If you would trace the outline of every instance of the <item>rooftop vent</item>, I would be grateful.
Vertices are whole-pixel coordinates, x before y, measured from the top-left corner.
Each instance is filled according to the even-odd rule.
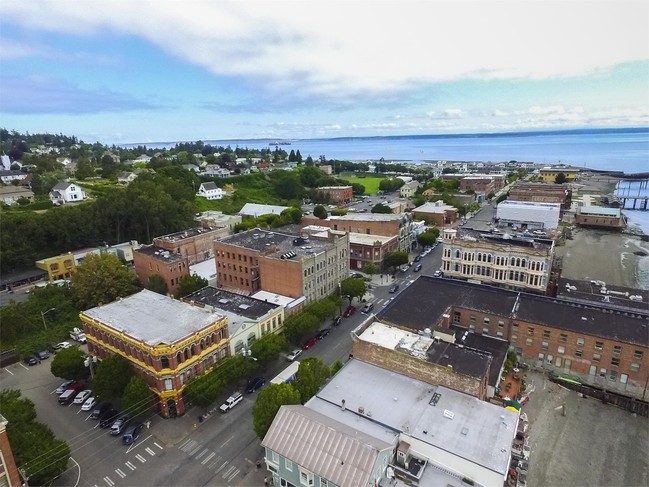
[[[240,304],[238,307],[239,309],[246,310],[250,308],[252,306],[245,304]]]
[[[360,406],[359,408],[358,406],[358,410],[359,414],[364,414],[365,410],[364,411],[364,407]]]
[[[223,298],[221,299],[220,299],[217,301],[221,304],[225,304],[223,305],[230,303],[230,300]]]
[[[469,428],[463,427],[461,430],[461,434],[465,436],[467,435],[469,430],[467,429]]]
[[[443,413],[444,417],[445,417],[452,420],[454,418],[454,414],[452,411],[445,409]]]

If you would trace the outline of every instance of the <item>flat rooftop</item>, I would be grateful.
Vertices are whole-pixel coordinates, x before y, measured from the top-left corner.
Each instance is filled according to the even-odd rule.
[[[503,245],[549,250],[554,246],[554,241],[546,238],[532,237],[523,237],[500,232],[486,232],[469,228],[461,227],[457,234],[457,238],[466,241],[480,241]]]
[[[154,238],[154,241],[179,242],[183,240],[193,238],[200,235],[205,234],[216,231],[211,228],[195,227],[178,232]]]
[[[603,216],[616,217],[621,217],[621,209],[617,208],[612,208],[596,206],[582,206],[577,208],[578,213],[585,215]]]
[[[350,232],[349,235],[350,244],[354,244],[361,245],[371,246],[378,242],[383,245],[393,240],[399,239],[397,235],[391,236],[390,237],[370,234],[364,234],[360,233]]]
[[[444,204],[440,205],[433,202],[428,202],[412,210],[413,212],[428,213],[435,213],[437,214],[452,210],[456,210],[456,208],[452,206]]]
[[[414,438],[504,475],[508,469],[512,444],[518,421],[517,413],[441,386],[434,386],[352,358],[305,406],[321,412],[329,411],[333,419],[358,429],[355,425],[361,419]],[[339,407],[345,399],[345,410]],[[321,408],[322,403],[328,404]]]
[[[288,257],[288,260],[298,258],[308,258],[314,254],[318,254],[327,250],[333,247],[333,243],[326,239],[313,236],[307,237],[303,237],[299,234],[289,234],[257,228],[223,238],[220,242],[260,252],[267,256],[279,258],[293,252],[295,255]]]
[[[498,208],[508,207],[519,208],[532,208],[555,209],[560,209],[561,205],[557,203],[535,202],[525,201],[507,200],[498,203]]]
[[[557,296],[564,299],[573,300],[582,300],[602,306],[608,304],[623,308],[635,309],[641,312],[647,312],[649,305],[649,290],[631,288],[611,285],[602,281],[596,280],[589,281],[561,278],[558,283]]]
[[[201,308],[145,289],[135,294],[108,304],[96,307],[82,313],[88,317],[118,332],[151,346],[155,346],[163,344],[170,345],[186,338],[223,318],[222,314],[213,312],[211,308]]]
[[[507,353],[509,349],[509,343],[507,340],[492,336],[474,333],[474,332],[451,324],[451,330],[455,331],[456,344],[461,345],[466,349],[469,348],[490,354],[492,358],[488,381],[489,385],[496,387],[500,380],[500,371],[507,357]]]
[[[246,203],[242,209],[238,212],[241,215],[257,217],[261,215],[268,214],[280,214],[289,207],[274,205],[270,205],[250,203]]]
[[[167,263],[173,263],[185,261],[186,257],[181,254],[174,252],[168,250],[154,245],[150,245],[148,246],[144,246],[134,250],[134,252],[153,257],[162,262]]]
[[[338,216],[329,216],[327,220],[334,221],[400,221],[404,219],[404,215],[394,214],[366,213],[347,213],[349,214]]]
[[[207,286],[185,297],[184,301],[192,301],[224,311],[243,316],[252,319],[257,319],[280,307],[280,305],[220,289],[215,287]]]

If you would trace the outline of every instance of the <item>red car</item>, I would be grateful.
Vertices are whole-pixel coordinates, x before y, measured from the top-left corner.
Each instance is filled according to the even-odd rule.
[[[313,346],[317,343],[317,339],[315,337],[311,337],[303,344],[302,348],[303,350],[307,350]]]
[[[350,306],[347,307],[343,314],[344,317],[349,317],[353,315],[355,313],[356,309],[355,307],[350,305]]]

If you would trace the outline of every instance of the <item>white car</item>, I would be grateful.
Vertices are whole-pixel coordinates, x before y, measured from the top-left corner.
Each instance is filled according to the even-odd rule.
[[[97,403],[97,401],[95,397],[90,397],[86,399],[81,408],[82,411],[90,411]]]
[[[92,392],[91,390],[85,390],[81,392],[74,398],[73,404],[82,404],[91,396]]]
[[[56,350],[66,349],[71,347],[71,345],[69,342],[65,341],[57,344],[54,348]]]
[[[295,361],[302,353],[302,350],[300,349],[295,349],[286,356],[287,360],[291,362]]]
[[[221,405],[219,409],[221,413],[225,413],[231,409],[237,404],[243,400],[243,396],[239,392],[235,392]]]

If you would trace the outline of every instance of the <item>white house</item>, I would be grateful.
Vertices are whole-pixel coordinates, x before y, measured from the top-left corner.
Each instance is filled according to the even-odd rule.
[[[28,175],[20,170],[0,170],[0,179],[3,183],[7,184],[11,184],[12,181],[19,181],[24,179]]]
[[[11,162],[10,158],[6,154],[2,154],[1,156],[0,154],[0,169],[5,170],[11,170]]]
[[[215,183],[211,182],[205,182],[201,184],[197,193],[197,196],[202,196],[209,200],[222,199],[224,195],[224,191],[221,188],[217,187]]]
[[[204,171],[201,174],[201,175],[213,177],[225,178],[230,177],[231,173],[229,169],[225,168],[221,168],[219,165],[211,164],[206,166]]]
[[[64,182],[60,182],[55,185],[50,193],[50,199],[55,203],[62,203],[77,202],[86,199],[86,195],[82,188],[74,183]]]

